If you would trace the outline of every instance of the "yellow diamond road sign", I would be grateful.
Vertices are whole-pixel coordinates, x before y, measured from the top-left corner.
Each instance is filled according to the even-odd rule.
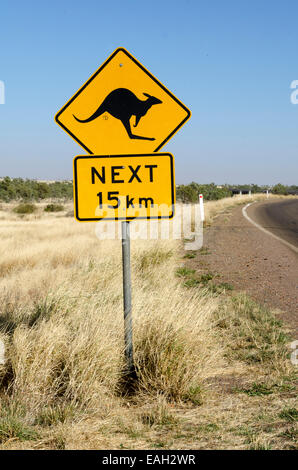
[[[190,117],[190,111],[128,52],[122,48],[118,48],[78,91],[55,116],[56,122],[82,146],[88,153],[101,155],[150,153],[156,152],[167,142]]]
[[[174,165],[174,160],[172,155],[168,153],[154,153],[145,155],[77,156],[74,160],[74,196],[75,216],[78,221],[117,220],[148,219],[169,219],[173,217],[175,200]]]

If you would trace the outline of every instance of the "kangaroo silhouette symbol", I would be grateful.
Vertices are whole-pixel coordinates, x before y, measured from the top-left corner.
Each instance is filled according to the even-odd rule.
[[[92,121],[104,113],[107,112],[117,119],[119,119],[122,123],[127,132],[128,136],[132,139],[150,140],[151,141],[155,140],[155,138],[140,136],[132,133],[130,123],[130,118],[135,115],[135,122],[134,127],[136,127],[142,117],[146,115],[149,109],[154,105],[163,103],[157,98],[146,93],[142,93],[148,98],[144,101],[137,98],[133,92],[124,88],[119,88],[112,91],[104,100],[94,113],[86,119],[80,119],[74,115],[73,116],[79,123],[87,123]]]

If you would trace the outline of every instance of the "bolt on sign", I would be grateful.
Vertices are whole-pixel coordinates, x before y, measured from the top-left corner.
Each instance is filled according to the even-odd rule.
[[[156,152],[171,138],[190,117],[190,111],[162,84],[139,62],[127,51],[122,48],[118,48],[75,94],[55,116],[56,122],[90,154],[108,155],[129,154],[140,154]]]
[[[175,193],[174,174],[174,160],[172,155],[168,153],[152,153],[154,154],[136,155],[89,156],[77,156],[74,160],[74,192],[75,216],[78,221],[117,220],[148,219],[155,219],[172,218],[174,214]]]

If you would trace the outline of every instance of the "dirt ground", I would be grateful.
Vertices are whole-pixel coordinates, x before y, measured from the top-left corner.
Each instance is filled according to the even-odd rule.
[[[212,225],[204,230],[204,246],[208,250],[202,250],[202,256],[193,260],[193,265],[198,272],[208,272],[215,275],[214,282],[219,283],[227,283],[237,290],[246,291],[252,298],[265,305],[281,310],[281,317],[290,328],[294,339],[298,337],[298,255],[279,241],[262,232],[242,216],[242,206],[223,212],[217,217]],[[257,216],[258,206],[265,205],[263,202],[254,204],[247,209],[247,213],[253,219]]]

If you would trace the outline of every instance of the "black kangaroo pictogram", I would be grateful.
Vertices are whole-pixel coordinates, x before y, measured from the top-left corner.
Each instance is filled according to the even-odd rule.
[[[76,120],[81,123],[87,123],[92,121],[104,113],[107,112],[121,121],[127,132],[128,136],[132,139],[155,140],[155,138],[152,138],[135,135],[131,132],[130,120],[131,116],[135,116],[135,122],[134,127],[136,127],[143,116],[145,116],[148,111],[153,105],[162,103],[162,101],[157,98],[146,93],[142,93],[148,98],[143,101],[138,99],[133,92],[124,88],[119,88],[112,91],[104,100],[94,113],[88,119],[80,119],[73,115]]]

